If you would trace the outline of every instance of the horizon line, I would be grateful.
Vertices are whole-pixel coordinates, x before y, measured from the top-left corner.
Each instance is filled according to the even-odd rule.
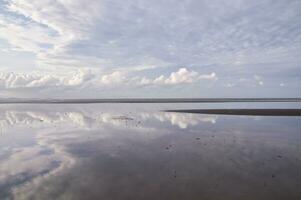
[[[225,103],[230,102],[228,103],[235,102],[301,102],[301,98],[83,98],[85,99],[77,98],[70,98],[65,99],[57,98],[49,98],[45,99],[35,98],[9,98],[1,99],[0,97],[0,104],[76,104],[109,103]]]

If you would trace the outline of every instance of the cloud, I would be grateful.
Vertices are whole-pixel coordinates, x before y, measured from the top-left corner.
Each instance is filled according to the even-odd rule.
[[[101,83],[106,84],[118,84],[139,85],[170,85],[189,84],[196,83],[202,80],[217,80],[217,77],[215,73],[207,74],[201,74],[195,71],[189,71],[188,69],[184,68],[180,68],[179,70],[175,72],[171,72],[169,76],[167,78],[163,75],[158,76],[158,77],[153,79],[149,77],[145,77],[131,76],[127,73],[123,71],[116,71],[110,74],[104,75],[103,75],[101,79]]]
[[[12,45],[12,49],[17,50],[32,52],[36,54],[39,65],[44,66],[51,66],[51,62],[57,65],[67,67],[63,63],[74,61],[74,57],[67,53],[67,47],[73,43],[82,40],[88,39],[95,20],[100,17],[101,11],[101,5],[96,1],[90,1],[89,4],[79,0],[71,1],[60,0],[53,2],[45,0],[38,1],[20,0],[10,0],[5,4],[6,10],[2,14],[0,10],[0,37],[5,39]],[[84,62],[75,58],[76,62],[73,66],[78,66]]]
[[[55,43],[54,49],[59,48],[73,41],[86,38],[88,34],[89,28],[94,22],[95,18],[99,17],[101,12],[100,5],[97,1],[90,1],[88,4],[78,0],[72,1],[60,0],[53,2],[45,0],[36,1],[22,0],[10,0],[8,6],[9,11],[22,15],[30,19],[31,21],[30,25],[36,27],[42,26],[48,28],[48,32],[60,39],[59,43]],[[24,22],[26,20],[23,18]]]
[[[127,78],[125,74],[124,73],[119,71],[116,71],[110,74],[105,75],[101,77],[101,83],[106,84],[115,84],[122,83],[126,82]]]
[[[102,1],[91,0],[88,5],[84,0],[76,0],[72,1],[60,0],[54,2],[45,0],[8,0],[5,11],[1,18],[1,36],[7,39],[11,44],[24,50],[33,51],[37,53],[40,64],[47,64],[47,58],[58,65],[70,60],[74,60],[74,55],[78,56],[74,65],[86,65],[88,57],[98,63],[104,62],[103,66],[118,67],[124,66],[135,68],[143,66],[146,61],[148,65],[190,65],[231,64],[236,65],[284,60],[293,60],[293,55],[300,50],[301,30],[298,20],[300,16],[299,9],[301,5],[298,0],[291,0],[287,2],[266,0],[259,2],[247,0],[233,0],[225,2],[219,0],[209,1],[185,1],[178,5],[171,1],[163,4],[158,1],[125,1],[112,3],[106,0]]]
[[[95,83],[88,86],[85,92],[103,88],[122,84],[127,86],[148,85],[175,85],[179,84],[196,83],[202,80],[217,80],[215,72],[218,76],[219,84],[211,85],[210,91],[216,91],[220,94],[216,85],[224,86],[228,83],[235,84],[242,92],[247,91],[234,81],[238,77],[251,77],[255,74],[259,74],[266,79],[256,82],[265,88],[267,83],[273,82],[279,89],[279,80],[284,81],[288,86],[297,88],[297,79],[300,74],[301,33],[300,14],[301,2],[297,0],[264,0],[260,1],[244,0],[230,0],[226,2],[221,0],[194,0],[184,1],[179,4],[174,0],[168,1],[163,3],[159,0],[149,1],[145,0],[103,1],[91,0],[88,5],[85,0],[58,0],[54,2],[46,0],[6,0],[0,7],[0,42],[5,50],[0,52],[0,67],[18,73],[30,74],[34,67],[42,75],[37,77],[23,77],[15,78],[14,88],[22,87],[23,82],[27,88],[50,86],[55,87],[62,86],[62,88],[79,85],[83,82],[91,83],[95,78]],[[89,81],[84,78],[70,81],[60,75],[74,71],[85,69],[102,72]],[[11,68],[1,58],[16,52],[25,52],[29,55],[18,54],[18,65]],[[29,59],[35,66],[21,66],[24,59]],[[181,66],[187,67],[178,71]]]
[[[187,70],[189,69],[184,68],[180,68],[178,71],[174,72],[171,73],[170,76],[166,77],[163,75],[162,75],[158,77],[153,80],[145,78],[145,77],[141,79],[140,83],[143,85],[146,84],[146,85],[150,84],[167,85],[185,84],[190,83],[195,83],[201,80],[217,80],[217,77],[215,73],[207,74],[199,74],[198,72],[192,71]]]
[[[182,68],[177,71],[170,74],[170,76],[165,78],[163,74],[157,78],[153,79],[142,77],[132,76],[127,73],[123,71],[115,71],[109,74],[102,74],[96,71],[93,72],[89,70],[79,70],[75,72],[64,75],[54,75],[35,73],[30,74],[18,73],[3,73],[5,72],[0,73],[0,89],[33,88],[48,88],[52,87],[57,88],[67,88],[71,89],[75,87],[75,88],[89,84],[95,87],[105,87],[109,86],[113,87],[120,86],[127,86],[152,85],[171,85],[184,84],[195,83],[201,80],[217,80],[215,73],[207,75],[202,75],[197,72],[193,71],[189,71],[185,68]]]
[[[37,53],[47,50],[47,46],[52,46],[52,44],[56,42],[56,38],[49,35],[47,28],[36,25],[30,24],[19,24],[13,21],[13,19],[7,20],[9,19],[1,18],[1,14],[0,16],[0,37],[6,39],[12,45],[12,49],[15,50],[27,51]]]
[[[31,74],[17,73],[10,72],[12,73],[0,73],[0,88],[10,89],[17,88],[26,88],[49,87],[58,87],[67,86],[65,87],[72,86],[79,86],[87,82],[95,76],[89,72],[91,71],[80,70],[74,73],[71,73],[65,76],[52,75],[46,74],[35,73]]]
[[[165,84],[171,84],[188,83],[192,83],[202,79],[212,80],[216,79],[216,74],[214,73],[207,75],[198,75],[200,74],[194,71],[189,71],[185,68],[181,68],[176,72],[171,73],[171,75],[166,79],[164,81]]]

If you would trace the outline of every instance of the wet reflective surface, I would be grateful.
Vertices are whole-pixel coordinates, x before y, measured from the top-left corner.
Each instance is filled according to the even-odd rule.
[[[213,115],[159,112],[164,109],[199,108],[200,105],[174,104],[168,105],[101,104],[97,105],[0,105],[0,199],[301,199],[301,117],[266,117]]]

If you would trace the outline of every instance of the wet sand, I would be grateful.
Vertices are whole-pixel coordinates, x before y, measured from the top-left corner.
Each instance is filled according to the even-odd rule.
[[[169,112],[188,113],[209,114],[229,115],[244,115],[263,116],[301,116],[301,109],[189,109],[187,110],[165,110],[165,112]]]
[[[123,199],[163,200],[167,199],[178,200],[186,199],[193,200],[205,199],[210,200],[230,200],[234,199],[253,200],[280,200],[284,199],[297,200],[301,199],[301,122],[301,117],[248,117],[221,115],[192,114],[172,112],[161,112],[157,110],[171,110],[211,108],[212,105],[186,104],[159,105],[153,104],[124,104],[54,105],[0,105],[0,199],[72,199],[76,200],[97,199],[124,200]],[[256,108],[276,105],[255,103]],[[290,104],[277,104],[277,108],[289,108]]]

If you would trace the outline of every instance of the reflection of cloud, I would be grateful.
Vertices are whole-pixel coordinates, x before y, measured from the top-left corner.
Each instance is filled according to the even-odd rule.
[[[9,110],[1,113],[0,118],[0,127],[4,128],[13,126],[17,125],[34,126],[51,125],[65,123],[70,123],[76,126],[80,127],[87,128],[91,126],[91,124],[105,123],[120,124],[113,120],[112,121],[113,115],[110,113],[104,113],[97,116],[88,116],[87,113],[79,112],[53,112],[25,111],[21,111]]]
[[[206,190],[204,195],[197,187],[192,188],[191,193],[198,198],[203,194],[205,198],[216,199],[218,194],[228,191],[237,196],[235,192],[247,190],[248,194],[255,194],[262,187],[258,182],[269,181],[266,177],[275,172],[288,172],[277,177],[283,177],[284,182],[271,180],[269,187],[273,187],[270,191],[280,188],[296,187],[295,192],[299,189],[297,169],[300,165],[299,159],[300,151],[296,148],[299,142],[292,143],[286,139],[291,135],[285,135],[285,142],[280,142],[284,132],[290,134],[291,129],[295,134],[299,127],[291,126],[271,126],[273,129],[266,129],[265,123],[258,123],[247,118],[244,123],[232,123],[237,120],[230,121],[230,126],[221,124],[213,130],[207,126],[200,126],[180,132],[178,127],[185,128],[202,123],[215,123],[216,117],[212,116],[193,114],[138,111],[132,113],[124,112],[120,108],[119,112],[107,109],[90,109],[94,106],[75,106],[71,108],[64,104],[61,111],[57,106],[38,108],[30,106],[29,109],[18,109],[11,107],[0,113],[0,119],[9,127],[11,135],[7,134],[1,135],[0,139],[7,137],[9,142],[0,143],[10,147],[10,143],[14,143],[16,138],[20,140],[18,133],[30,137],[34,137],[34,144],[12,145],[7,155],[0,157],[0,198],[8,196],[11,191],[11,199],[122,199],[131,191],[139,191],[133,195],[139,199],[155,199],[157,195],[173,194],[177,191],[184,192],[180,187],[187,185],[201,186],[205,188],[215,188],[215,190]],[[276,157],[278,153],[284,156],[283,162]],[[178,181],[184,184],[171,184],[171,179]],[[142,120],[141,127],[136,127],[135,122]],[[126,123],[132,123],[134,127],[125,127]],[[174,195],[166,199],[174,199]],[[281,135],[275,139],[275,134]],[[237,178],[233,184],[233,177]],[[262,174],[268,175],[263,178]],[[78,127],[89,127],[84,129]]]
[[[46,150],[38,146],[34,146],[26,148],[17,150],[7,159],[1,162],[0,169],[0,184],[5,186],[5,183],[11,182],[11,179],[19,179],[19,181],[23,181],[22,179],[27,177],[31,177],[44,172],[48,171],[53,168],[53,161],[57,160],[57,159],[50,150]],[[27,162],[21,162],[25,160]]]
[[[158,120],[162,122],[169,121],[172,125],[176,125],[181,128],[184,129],[188,127],[189,126],[194,126],[202,122],[208,122],[213,124],[216,123],[217,117],[218,116],[208,115],[202,115],[194,114],[182,113],[160,112],[158,112],[150,114],[151,113],[145,113],[141,116],[143,116],[143,118],[148,118],[153,117]]]
[[[24,111],[8,110],[0,114],[0,127],[5,128],[5,127],[9,127],[17,125],[34,126],[49,124],[54,124],[68,121],[72,121],[75,124],[79,125],[79,126],[84,124],[82,115],[75,113],[70,112],[65,114],[66,113],[57,113],[53,112],[47,113],[35,111]]]
[[[9,190],[10,186],[14,186],[13,188],[14,190],[19,186],[25,187],[41,181],[38,181],[46,178],[70,166],[74,163],[74,159],[70,156],[58,145],[53,144],[49,143],[48,138],[44,136],[44,139],[39,138],[37,145],[32,146],[23,148],[13,149],[10,156],[6,159],[0,160],[0,192],[9,195]]]
[[[277,194],[271,193],[279,188],[284,188],[283,194],[292,191],[299,191],[300,185],[298,181],[300,176],[296,171],[300,165],[299,159],[300,151],[296,148],[292,148],[292,144],[288,142],[279,144],[279,139],[275,140],[270,136],[275,134],[274,129],[267,129],[271,135],[264,133],[265,129],[257,133],[259,137],[254,137],[254,132],[251,128],[255,124],[248,124],[250,126],[240,129],[239,125],[229,128],[223,127],[216,132],[217,137],[211,137],[206,127],[198,127],[198,133],[187,131],[188,134],[177,134],[161,137],[156,140],[141,141],[143,134],[135,134],[132,141],[127,141],[129,132],[120,131],[120,135],[112,134],[103,140],[93,136],[93,141],[87,141],[87,137],[77,133],[77,140],[63,139],[59,136],[48,135],[44,141],[48,144],[59,144],[55,148],[67,147],[64,151],[69,152],[77,160],[72,167],[47,177],[39,176],[29,183],[14,189],[14,198],[20,199],[123,199],[129,195],[129,191],[138,191],[130,194],[133,199],[156,199],[156,196],[164,196],[168,199],[174,199],[174,191],[181,191],[183,199],[190,199],[192,193],[197,199],[204,198],[216,199],[225,191],[231,191],[228,199],[232,199],[242,194],[240,191],[251,195],[252,199],[256,199],[259,191],[260,196],[266,196],[270,199],[275,199]],[[201,186],[210,189],[201,192],[198,187],[193,187],[189,192],[189,198],[185,196],[187,189],[185,185]],[[277,155],[276,151],[286,156],[284,160],[272,157]],[[246,131],[247,135],[240,137],[235,131]],[[172,149],[166,150],[164,144],[170,144],[172,141]],[[191,134],[200,136],[200,140],[194,140]],[[260,190],[266,181],[268,190]],[[271,177],[275,172],[277,179]],[[179,182],[183,184],[170,184]],[[105,130],[110,133],[110,128]],[[173,131],[177,133],[178,129]],[[235,176],[235,182],[232,181]],[[117,148],[120,144],[121,148]]]
[[[93,136],[93,140],[98,139],[107,139],[111,137],[116,138],[116,134],[120,133],[124,133],[124,129],[128,131],[126,135],[122,134],[122,137],[137,138],[137,133],[151,132],[154,134],[148,135],[147,140],[156,138],[167,131],[160,131],[161,126],[146,123],[150,120],[156,122],[168,122],[181,128],[185,128],[196,125],[202,122],[206,122],[215,123],[216,117],[212,116],[206,116],[178,113],[150,112],[136,112],[129,114],[123,112],[109,111],[105,112],[86,110],[85,109],[64,111],[58,109],[44,110],[30,108],[28,109],[7,109],[0,111],[0,128],[12,131],[8,134],[12,134],[21,127],[22,132],[26,132],[30,128],[34,128],[35,135],[27,137],[34,137],[33,141],[35,141],[34,145],[20,146],[8,145],[7,152],[8,157],[2,158],[0,160],[0,192],[9,195],[9,191],[1,188],[9,188],[13,186],[13,192],[17,195],[26,193],[33,188],[38,188],[41,182],[47,179],[52,175],[56,175],[76,164],[77,158],[68,153],[68,144],[76,144],[80,145],[91,140],[90,137],[95,129],[97,134]],[[79,130],[79,128],[89,130],[85,132]],[[112,135],[112,128],[116,129]],[[103,127],[105,131],[100,133]],[[81,133],[85,133],[83,138]]]
[[[92,113],[89,111],[78,111],[66,112],[50,111],[46,112],[36,111],[27,111],[7,110],[0,113],[0,127],[3,128],[17,125],[34,126],[32,127],[49,125],[53,126],[55,124],[68,123],[78,127],[85,128],[97,127],[105,124],[109,124],[113,126],[132,126],[142,121],[148,119],[155,119],[161,122],[169,121],[172,125],[176,125],[181,128],[186,128],[189,126],[194,126],[202,122],[209,122],[213,124],[216,122],[217,116],[209,115],[202,115],[182,113],[153,112],[138,112],[134,113],[129,116],[124,115],[120,116],[120,114],[116,112],[105,112],[101,113],[97,112]]]
[[[13,190],[14,196],[21,191],[25,190],[29,190],[34,187],[38,186],[43,181],[47,179],[51,176],[59,173],[74,165],[76,160],[69,154],[67,152],[63,144],[56,143],[61,140],[65,140],[66,138],[53,135],[51,134],[40,134],[37,138],[38,145],[28,148],[31,149],[38,149],[38,148],[42,149],[42,153],[34,155],[34,159],[38,161],[38,168],[30,162],[31,160],[29,159],[29,162],[24,162],[25,159],[31,156],[26,154],[26,149],[21,151],[25,151],[24,155],[19,155],[20,159],[16,160],[16,164],[21,163],[27,163],[28,166],[33,173],[29,180],[26,180],[25,184],[21,184],[17,187],[14,187]],[[29,171],[27,167],[23,167],[21,166],[19,170],[21,174],[25,174]],[[45,148],[48,148],[50,152],[44,155]],[[23,195],[24,197],[28,194],[24,194],[26,195]]]
[[[94,130],[98,130],[96,135],[93,135],[93,140],[114,137],[110,132],[111,128],[107,126],[104,132],[99,133],[103,125],[109,125],[115,127],[119,127],[129,129],[128,123],[133,121],[133,119],[114,112],[98,113],[100,112],[79,111],[69,112],[42,110],[10,110],[8,109],[0,113],[0,122],[1,128],[9,127],[10,134],[14,134],[14,130],[19,130],[18,127],[22,127],[22,131],[27,132],[28,128],[33,127],[37,132],[34,137],[36,143],[25,147],[5,144],[8,145],[7,157],[0,158],[0,192],[7,196],[10,192],[11,188],[15,195],[22,194],[26,199],[27,192],[23,193],[22,191],[28,191],[32,188],[38,187],[42,182],[50,176],[61,172],[70,167],[76,162],[76,158],[72,157],[67,151],[68,145],[76,143],[81,144],[90,140],[90,135],[96,133],[90,130],[85,132],[78,131],[78,127],[85,128],[94,128]],[[147,130],[140,127],[132,126],[137,132]],[[83,132],[86,137],[82,137]],[[129,132],[128,136],[132,136]]]

